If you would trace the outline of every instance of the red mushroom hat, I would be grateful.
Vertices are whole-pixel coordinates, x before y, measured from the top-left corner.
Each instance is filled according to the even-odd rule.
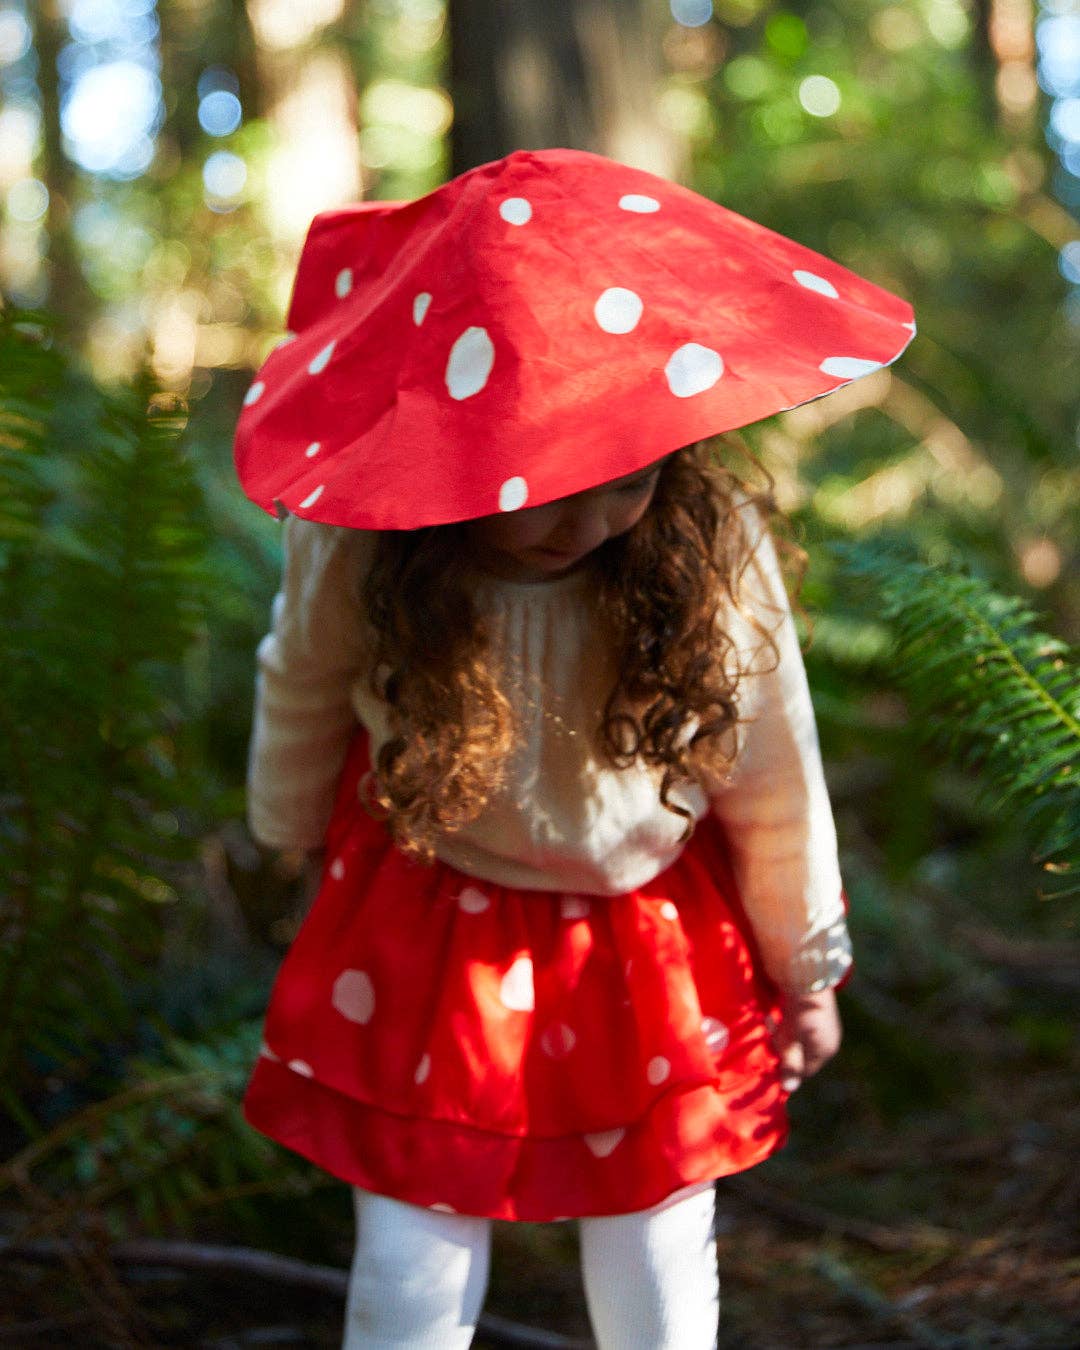
[[[674,183],[592,154],[558,149],[520,152],[470,171],[412,203],[370,202],[322,213],[313,221],[302,254],[288,318],[289,338],[271,353],[246,394],[236,436],[236,463],[244,489],[260,506],[360,529],[410,529],[542,504],[636,471],[680,446],[802,404],[897,359],[915,333],[910,305],[830,260]]]

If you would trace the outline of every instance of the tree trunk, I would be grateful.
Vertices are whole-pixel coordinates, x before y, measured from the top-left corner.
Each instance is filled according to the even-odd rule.
[[[39,5],[30,7],[29,16],[33,26],[34,46],[39,58],[38,80],[41,99],[42,126],[41,177],[49,192],[49,204],[45,227],[47,239],[47,295],[44,306],[57,317],[60,334],[74,345],[94,312],[96,302],[85,281],[72,229],[72,218],[78,191],[78,172],[64,152],[60,120],[60,92],[57,59],[66,38],[64,17],[58,0],[43,0]]]
[[[166,121],[160,137],[170,145],[172,165],[189,163],[195,158],[203,141],[198,121],[198,80],[207,67],[222,66],[237,76],[244,118],[247,122],[263,114],[262,98],[255,61],[255,44],[245,0],[200,0],[200,4],[160,5],[162,79],[166,100]]]
[[[656,110],[664,69],[661,45],[663,32],[672,20],[662,0],[450,0],[450,82],[455,111],[451,165],[455,174],[518,149],[560,146],[594,151],[670,177],[678,177],[684,151],[676,136],[660,124]]]

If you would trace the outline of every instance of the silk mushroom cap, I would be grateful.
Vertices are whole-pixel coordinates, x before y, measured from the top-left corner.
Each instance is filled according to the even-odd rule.
[[[672,182],[592,154],[568,150],[522,151],[474,169],[411,203],[364,202],[318,215],[303,248],[288,317],[289,337],[272,352],[247,391],[236,434],[236,462],[243,488],[262,508],[358,529],[411,529],[539,505],[633,472],[681,446],[800,405],[896,360],[915,334],[909,304],[809,249]]]

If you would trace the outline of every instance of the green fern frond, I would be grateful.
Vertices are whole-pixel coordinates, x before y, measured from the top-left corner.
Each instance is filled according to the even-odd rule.
[[[146,380],[116,394],[103,391],[51,344],[45,320],[4,310],[0,315],[0,630],[4,632],[5,659],[0,665],[0,1070],[0,1078],[27,1091],[39,1076],[125,1036],[135,1018],[131,995],[156,959],[171,867],[190,844],[161,826],[192,802],[181,768],[185,733],[183,657],[199,627],[205,590],[206,515],[196,477],[179,440],[180,421],[162,408]]]
[[[244,1022],[199,1043],[170,1038],[155,1058],[131,1063],[127,1086],[65,1118],[0,1167],[0,1192],[31,1180],[39,1195],[70,1201],[77,1195],[80,1210],[101,1215],[114,1232],[128,1232],[135,1214],[142,1229],[190,1230],[207,1208],[218,1204],[228,1209],[255,1194],[302,1194],[321,1184],[315,1169],[294,1156],[288,1156],[245,1123],[239,1106],[243,1087],[259,1048],[261,1022]]]
[[[908,698],[928,737],[937,740],[961,764],[978,772],[995,809],[1019,811],[1033,831],[1035,857],[1048,871],[1064,880],[1067,894],[1080,866],[1080,682],[1075,655],[1065,642],[1039,629],[1039,617],[1024,599],[998,593],[984,581],[956,570],[932,567],[865,543],[835,546],[845,570],[872,586],[877,610],[894,634],[891,675]]]

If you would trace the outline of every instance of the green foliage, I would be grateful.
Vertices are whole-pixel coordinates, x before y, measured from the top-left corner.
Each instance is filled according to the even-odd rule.
[[[178,438],[183,418],[167,409],[145,380],[126,391],[106,394],[51,345],[47,323],[36,316],[7,312],[0,319],[0,618],[7,650],[0,672],[0,783],[4,783],[4,824],[0,834],[0,1076],[3,1105],[31,1127],[19,1101],[47,1069],[75,1065],[87,1052],[123,1038],[133,1022],[132,996],[156,959],[163,909],[176,898],[171,881],[185,852],[183,811],[194,803],[184,771],[185,701],[182,660],[202,621],[204,505]]]
[[[1074,989],[1075,920],[1036,899],[1018,817],[1051,868],[1077,864],[1076,678],[1068,651],[1038,628],[1077,637],[1076,335],[1057,252],[1075,234],[1043,135],[1046,106],[1004,117],[980,8],[963,1],[715,0],[713,24],[666,34],[673,79],[652,103],[665,125],[691,140],[693,186],[911,299],[920,335],[867,403],[841,395],[748,431],[813,543],[826,537],[888,531],[921,557],[959,556],[991,585],[897,561],[874,545],[849,552],[849,569],[811,568],[806,600],[817,619],[809,662],[840,828],[859,962],[845,1005],[845,1053],[795,1101],[795,1145],[767,1164],[795,1195],[910,1232],[913,1216],[968,1230],[977,1243],[951,1268],[936,1249],[883,1257],[873,1280],[850,1245],[815,1284],[800,1284],[787,1219],[739,1274],[756,1219],[744,1215],[729,1243],[728,1344],[767,1345],[845,1339],[828,1317],[829,1289],[844,1291],[854,1340],[892,1312],[868,1286],[954,1313],[950,1328],[973,1339],[1066,1344],[1075,1129],[1067,1113],[1076,1068],[1061,991]],[[289,129],[274,87],[280,52],[263,52],[240,10],[160,4],[162,75],[168,111],[152,173],[111,184],[60,163],[58,129],[32,170],[70,210],[46,217],[54,247],[69,223],[91,310],[73,317],[99,370],[117,379],[139,358],[125,335],[139,314],[166,359],[180,361],[193,323],[192,420],[184,435],[146,386],[107,396],[71,368],[39,314],[0,318],[0,632],[0,1098],[16,1121],[0,1121],[0,1137],[18,1153],[0,1171],[4,1232],[89,1239],[165,1230],[229,1236],[336,1262],[348,1248],[347,1194],[245,1125],[238,1109],[274,955],[243,936],[237,911],[273,914],[286,888],[263,872],[186,867],[195,837],[212,860],[240,814],[254,651],[279,568],[279,531],[240,496],[227,447],[250,372],[278,331],[302,226],[274,195]],[[410,198],[434,186],[446,169],[436,96],[446,61],[443,0],[375,0],[310,31],[302,53],[329,51],[334,101],[342,54],[352,64],[365,197]],[[223,142],[196,124],[197,75],[216,63],[238,71],[246,122]],[[249,185],[234,211],[207,205],[203,161],[221,147],[246,161]],[[94,1307],[95,1265],[40,1281],[42,1319],[63,1311],[65,1294]],[[968,768],[919,762],[908,725],[910,710]],[[540,1280],[550,1309],[552,1270],[531,1248],[508,1282],[514,1299]],[[802,82],[826,76],[840,96],[833,114],[809,111]],[[1030,1245],[1026,1273],[1004,1268],[994,1233]],[[1044,624],[1014,599],[1019,569],[1052,615]],[[872,597],[861,613],[847,605],[856,571]],[[121,1344],[75,1321],[81,1342]],[[1049,972],[1033,964],[1039,950],[1061,954]],[[898,1324],[930,1343],[933,1324]]]
[[[893,551],[862,544],[835,546],[849,571],[873,584],[880,613],[892,631],[895,647],[886,667],[911,702],[923,727],[965,765],[978,769],[996,808],[1020,811],[1034,832],[1036,857],[1047,871],[1073,879],[1080,863],[1080,685],[1075,660],[1065,642],[1038,630],[1038,617],[1024,599],[999,594],[984,581],[957,571],[899,559]]]
[[[767,0],[715,0],[723,38],[722,58],[681,79],[705,104],[710,118],[693,145],[695,188],[833,258],[913,302],[919,330],[875,404],[826,426],[799,432],[813,417],[781,419],[781,427],[796,434],[801,499],[834,525],[859,528],[937,516],[962,525],[969,537],[951,542],[965,549],[973,542],[990,561],[1020,555],[1029,540],[1048,537],[1066,558],[1076,545],[1077,326],[1069,319],[1069,289],[1058,267],[1058,251],[1075,233],[1075,222],[1053,195],[1052,157],[1042,134],[1045,106],[1018,120],[1006,117],[994,88],[996,65],[971,4],[882,5],[878,0],[827,0],[800,8]],[[823,78],[833,82],[840,103],[830,115],[813,115],[804,104],[804,80]],[[1063,579],[1046,599],[1051,610],[1070,604]],[[834,415],[827,399],[820,410],[827,425]],[[843,519],[833,508],[846,493]]]
[[[242,1089],[259,1044],[259,1025],[248,1021],[196,1044],[172,1037],[154,1058],[131,1062],[126,1086],[72,1114],[22,1150],[0,1170],[0,1189],[32,1180],[40,1202],[70,1205],[75,1198],[80,1213],[97,1215],[115,1237],[135,1231],[190,1230],[199,1217],[218,1207],[228,1208],[234,1220],[242,1222],[253,1197],[269,1192],[295,1196],[307,1194],[322,1183],[313,1169],[297,1160],[283,1166],[281,1150],[245,1124],[240,1109]]]

